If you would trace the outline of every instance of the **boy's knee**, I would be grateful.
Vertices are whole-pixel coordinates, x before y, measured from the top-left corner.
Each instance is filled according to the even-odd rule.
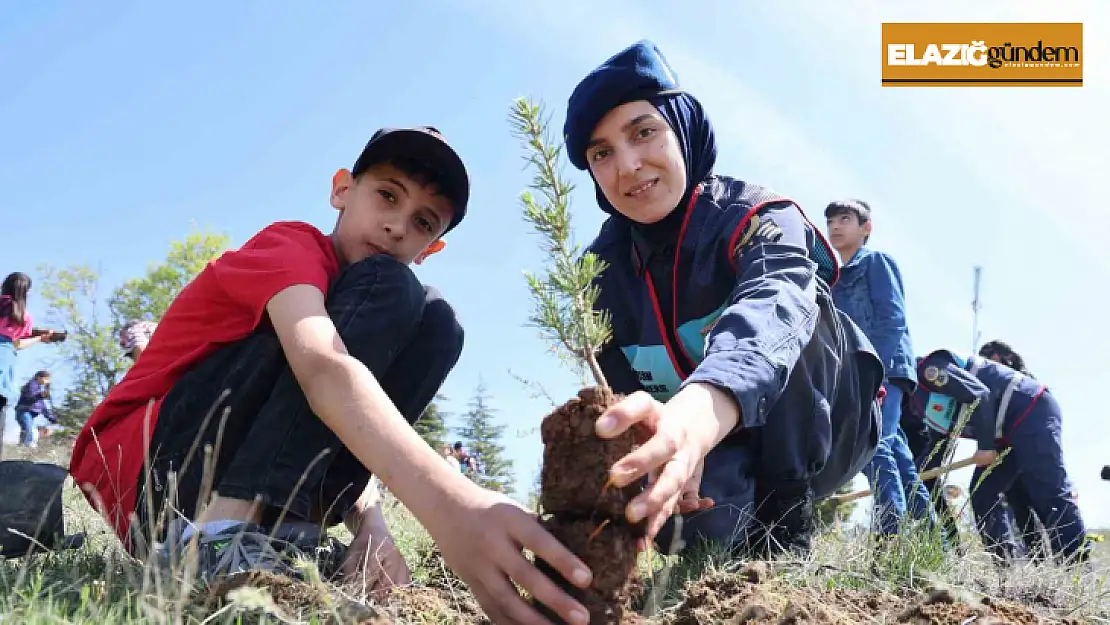
[[[435,287],[427,286],[424,290],[423,324],[427,331],[434,334],[437,344],[441,346],[444,354],[451,355],[455,361],[461,354],[464,342],[464,331],[458,319],[455,309],[443,298],[441,293]]]
[[[334,316],[349,307],[359,309],[366,300],[387,303],[394,317],[417,321],[423,316],[425,301],[425,288],[408,266],[387,255],[374,255],[345,267],[329,291],[329,310]]]

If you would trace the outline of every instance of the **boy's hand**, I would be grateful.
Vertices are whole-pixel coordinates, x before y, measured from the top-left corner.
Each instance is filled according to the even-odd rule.
[[[972,459],[976,467],[988,467],[996,461],[998,457],[997,451],[989,450],[979,450],[974,453]]]
[[[604,438],[614,437],[632,428],[636,429],[637,439],[644,441],[642,445],[616,463],[610,470],[614,486],[623,487],[647,475],[650,485],[628,505],[626,515],[629,521],[635,523],[647,518],[645,541],[651,542],[671,515],[677,512],[685,513],[712,507],[713,501],[698,496],[704,458],[713,445],[707,424],[699,424],[698,415],[686,414],[675,405],[660,403],[645,392],[639,391],[627,397],[609,409],[596,425],[597,434]]]
[[[529,550],[577,586],[585,588],[591,583],[591,574],[584,564],[544,529],[533,514],[511,499],[498,493],[478,488],[463,501],[460,510],[445,509],[434,524],[433,537],[440,546],[446,562],[469,587],[492,622],[499,624],[545,624],[550,622],[524,600],[511,582],[518,584],[539,602],[547,606],[569,623],[576,625],[587,625],[589,618],[584,607],[561,590],[523,555],[521,548]]]
[[[411,572],[395,543],[382,514],[380,506],[374,506],[364,514],[356,534],[348,550],[342,565],[342,571],[345,578],[359,580],[366,592],[371,593],[390,589],[395,586],[403,586],[411,583]]]

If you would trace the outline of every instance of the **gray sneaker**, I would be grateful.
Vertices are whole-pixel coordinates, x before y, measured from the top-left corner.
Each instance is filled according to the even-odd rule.
[[[193,542],[197,545],[195,570],[198,579],[207,584],[251,571],[265,571],[297,579],[303,578],[295,565],[295,559],[303,556],[296,547],[289,543],[271,538],[265,529],[255,524],[245,523],[214,534],[197,533],[182,541],[178,532],[171,532],[163,549],[164,557],[163,564],[176,566],[179,570]]]

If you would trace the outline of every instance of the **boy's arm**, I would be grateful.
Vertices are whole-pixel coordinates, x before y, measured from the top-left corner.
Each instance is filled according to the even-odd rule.
[[[687,379],[673,401],[690,385],[709,385],[726,392],[739,408],[739,424],[744,428],[758,427],[765,423],[768,410],[778,399],[804,346],[808,343],[815,329],[818,312],[816,301],[816,265],[809,259],[805,224],[798,209],[788,202],[777,202],[760,210],[748,220],[740,221],[729,241],[729,252],[739,274],[728,305],[709,334],[705,359]]]
[[[315,286],[299,284],[283,289],[270,299],[266,309],[293,373],[299,383],[313,412],[336,434],[342,444],[408,507],[441,547],[447,561],[474,593],[494,622],[535,622],[537,612],[525,603],[511,583],[510,579],[569,621],[572,613],[585,610],[523,557],[521,545],[549,563],[567,579],[584,588],[591,581],[588,569],[524,510],[507,498],[480,488],[457,471],[450,470],[435,451],[410,427],[373,375],[364,365],[349,355],[326,310],[324,294]]]
[[[294,284],[273,297],[266,308],[290,366],[315,414],[330,427],[356,458],[404,501],[418,518],[433,518],[439,500],[453,492],[470,488],[472,484],[449,470],[408,424],[370,371],[361,363],[349,355],[326,311],[324,295],[314,286]]]
[[[929,355],[923,360],[919,368],[919,384],[928,391],[950,396],[960,403],[968,405],[977,400],[979,402],[969,421],[975,434],[979,450],[987,451],[995,449],[995,431],[996,411],[994,401],[988,388],[976,377],[952,361],[950,357],[943,353]]]
[[[874,310],[873,329],[869,338],[882,362],[885,369],[889,371],[892,366],[900,337],[908,331],[906,319],[904,293],[901,275],[897,265],[891,257],[885,254],[876,252],[870,255],[866,274]]]

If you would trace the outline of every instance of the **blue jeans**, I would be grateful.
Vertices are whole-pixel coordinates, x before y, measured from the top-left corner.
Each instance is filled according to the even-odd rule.
[[[873,499],[878,512],[880,532],[884,535],[898,534],[900,523],[908,511],[914,519],[932,519],[932,512],[928,490],[921,481],[905,435],[900,427],[902,389],[895,384],[885,383],[886,394],[883,401],[882,434],[875,454],[864,470],[873,493]]]
[[[150,478],[141,475],[135,539],[146,539],[160,524],[147,515],[151,509],[158,515],[167,503],[188,519],[195,519],[205,480],[222,496],[248,501],[257,499],[263,504],[262,524],[272,526],[284,508],[288,521],[304,521],[327,527],[339,522],[365,489],[370,477],[369,470],[344,447],[334,432],[312,411],[272,329],[260,328],[248,337],[212,353],[183,375],[163,400],[152,434]],[[368,368],[409,424],[418,420],[460,357],[464,335],[451,306],[433,289],[422,285],[408,267],[387,256],[373,256],[345,268],[328,291],[326,309],[350,355]],[[167,499],[167,472],[177,471],[175,500]],[[210,443],[215,466],[205,475],[203,446]]]
[[[22,410],[16,412],[16,420],[21,430],[19,445],[30,446],[34,441],[34,423],[35,415],[28,411]]]

